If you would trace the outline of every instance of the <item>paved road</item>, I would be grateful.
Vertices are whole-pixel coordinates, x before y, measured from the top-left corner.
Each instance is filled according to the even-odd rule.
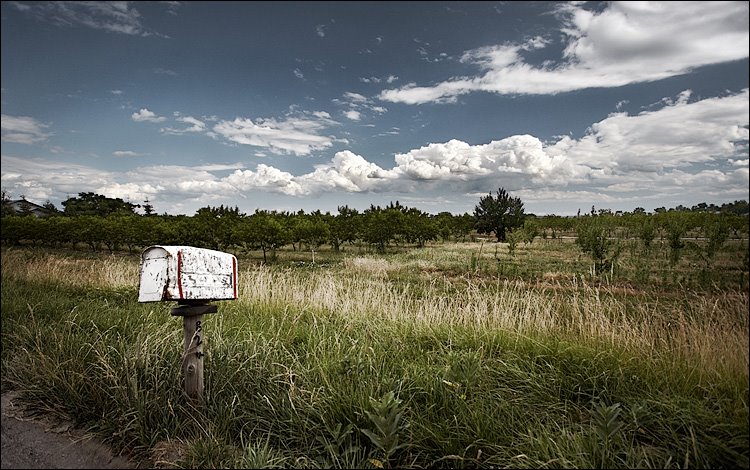
[[[2,394],[2,407],[0,467],[4,469],[43,469],[58,468],[93,469],[138,468],[135,464],[122,457],[114,456],[108,448],[80,430],[70,429],[70,423],[60,423],[47,418],[30,418],[25,415],[22,408],[14,401],[15,394],[11,392]]]

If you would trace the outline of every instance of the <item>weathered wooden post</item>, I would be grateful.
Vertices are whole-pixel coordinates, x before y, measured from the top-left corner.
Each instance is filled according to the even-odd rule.
[[[182,369],[184,380],[184,390],[189,397],[196,400],[202,398],[203,388],[203,349],[205,341],[202,327],[203,315],[217,312],[218,306],[208,303],[213,300],[233,300],[237,298],[237,260],[233,255],[217,251],[186,246],[153,246],[143,250],[140,271],[139,302],[168,301],[178,301],[178,306],[171,309],[171,315],[183,317],[183,350]]]

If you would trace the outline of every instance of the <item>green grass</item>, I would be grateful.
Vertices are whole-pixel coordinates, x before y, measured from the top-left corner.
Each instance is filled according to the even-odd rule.
[[[219,313],[204,316],[205,388],[203,404],[191,404],[181,391],[182,334],[180,320],[170,316],[168,303],[137,304],[138,258],[14,249],[2,252],[2,389],[15,389],[36,409],[68,416],[120,449],[128,450],[162,468],[291,467],[317,468],[408,467],[748,468],[748,292],[710,289],[698,291],[622,289],[622,283],[593,283],[561,269],[556,276],[502,278],[482,267],[472,272],[465,255],[480,246],[434,246],[424,250],[407,250],[379,259],[371,255],[345,252],[315,266],[281,262],[273,267],[240,262],[240,300],[219,303]],[[567,255],[551,256],[549,245],[537,244],[518,248],[517,255],[548,260],[542,269],[571,258]]]

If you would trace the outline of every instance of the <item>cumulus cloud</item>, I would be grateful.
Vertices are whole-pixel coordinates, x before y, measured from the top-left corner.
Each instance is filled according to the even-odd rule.
[[[2,141],[11,143],[30,144],[47,140],[50,135],[43,130],[49,126],[38,122],[35,118],[24,116],[13,116],[2,114],[0,120],[2,132]]]
[[[61,192],[97,191],[101,194],[146,198],[178,208],[187,201],[234,200],[251,192],[266,192],[295,197],[313,196],[328,192],[360,193],[394,191],[403,194],[430,194],[448,190],[471,201],[500,185],[529,202],[555,212],[555,204],[598,201],[597,205],[612,202],[644,206],[646,200],[659,206],[685,203],[685,187],[697,198],[706,200],[747,199],[749,174],[747,154],[750,99],[748,90],[725,96],[692,101],[692,95],[686,90],[655,108],[633,115],[616,111],[590,127],[585,136],[575,139],[568,136],[547,143],[532,135],[516,135],[476,145],[455,139],[395,154],[392,168],[384,168],[350,151],[337,151],[330,160],[298,175],[264,164],[246,170],[243,163],[214,164],[199,166],[144,166],[126,173],[106,172],[83,166],[25,157],[2,156],[2,187],[15,193],[38,194],[43,200]],[[226,139],[279,152],[304,154],[317,145],[325,149],[332,141],[317,134],[331,121],[323,114],[306,113],[284,121],[238,118],[233,121],[220,121],[216,126]]]
[[[564,156],[579,163],[613,172],[622,173],[634,171],[657,171],[734,157],[741,148],[741,143],[748,141],[748,89],[740,93],[724,97],[706,99],[690,103],[687,99],[688,93],[682,92],[672,104],[655,111],[648,111],[632,116],[625,113],[615,113],[592,125],[589,134],[578,140],[563,138],[549,149],[550,154]]]
[[[232,142],[244,145],[249,145],[266,148],[272,153],[281,154],[307,155],[316,150],[321,150],[332,146],[333,137],[319,134],[336,122],[327,117],[327,113],[299,113],[280,120],[273,118],[264,119],[260,118],[254,119],[238,117],[231,121],[222,120],[213,127],[214,132]]]
[[[367,161],[362,157],[349,151],[336,152],[330,163],[318,166],[313,172],[301,176],[295,179],[309,193],[318,193],[323,191],[338,190],[349,192],[382,191],[389,189],[391,182],[398,177],[396,172],[385,170],[373,163]]]
[[[361,118],[361,113],[355,110],[351,110],[344,112],[345,117],[346,117],[351,120],[355,121],[359,121]]]
[[[294,181],[295,177],[291,173],[285,172],[270,166],[263,164],[259,164],[255,171],[247,170],[237,170],[226,178],[227,183],[240,190],[266,189],[282,193],[293,196],[300,196],[309,194],[309,191],[302,187],[298,182]]]
[[[384,90],[378,95],[381,100],[411,104],[455,102],[460,95],[480,91],[502,94],[554,94],[588,88],[617,87],[629,84],[653,81],[687,73],[697,67],[748,58],[748,2],[611,2],[602,12],[590,11],[584,3],[565,3],[556,10],[562,21],[561,32],[566,39],[562,56],[539,65],[528,64],[524,58],[524,52],[546,47],[552,41],[536,36],[522,43],[506,43],[466,51],[460,61],[479,67],[480,75],[455,77],[430,86],[419,86],[412,82],[400,88]]]
[[[38,20],[49,22],[57,26],[66,27],[82,26],[120,34],[144,36],[166,36],[147,29],[141,24],[141,15],[137,9],[130,6],[130,2],[124,1],[102,2],[72,1],[61,1],[57,2],[10,2],[16,9]],[[176,2],[167,2],[171,12],[173,10]]]
[[[138,122],[162,122],[166,120],[166,117],[158,116],[154,113],[146,108],[143,108],[138,111],[132,114],[131,117],[132,120]]]
[[[560,155],[548,155],[541,140],[529,135],[518,135],[481,145],[472,145],[454,139],[446,143],[432,144],[395,156],[396,172],[406,178],[417,180],[465,181],[493,176],[519,174],[550,183],[559,182],[574,178],[579,178],[587,173],[587,169]]]

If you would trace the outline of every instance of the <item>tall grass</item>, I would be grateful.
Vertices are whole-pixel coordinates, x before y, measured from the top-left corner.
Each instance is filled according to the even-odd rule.
[[[628,467],[748,467],[748,294],[725,292],[662,295],[583,283],[576,278],[551,277],[544,282],[476,277],[441,265],[455,259],[436,250],[381,259],[346,256],[338,266],[302,268],[255,266],[240,269],[240,300],[219,303],[219,313],[204,317],[206,390],[203,404],[191,404],[181,392],[181,322],[168,314],[168,304],[137,304],[138,258],[82,258],[27,250],[2,251],[2,387],[17,389],[35,407],[70,416],[118,447],[150,458],[153,465],[191,467]]]

